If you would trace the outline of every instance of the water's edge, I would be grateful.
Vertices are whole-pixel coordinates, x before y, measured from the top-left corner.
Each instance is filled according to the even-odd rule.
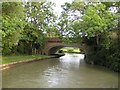
[[[50,57],[39,59],[31,59],[23,61],[13,62],[14,63],[4,64],[0,65],[0,70],[2,70],[2,71],[12,67],[16,65],[21,64],[27,63],[34,62],[42,60],[51,59],[55,57],[52,56]]]

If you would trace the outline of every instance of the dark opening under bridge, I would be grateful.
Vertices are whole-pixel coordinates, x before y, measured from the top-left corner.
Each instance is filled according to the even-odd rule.
[[[42,54],[48,55],[53,54],[54,54],[60,49],[64,47],[75,47],[79,48],[86,54],[87,54],[91,51],[90,50],[89,46],[84,43],[78,44],[74,43],[70,44],[65,44],[61,39],[57,38],[48,38],[45,44],[45,46],[43,50],[42,49]]]

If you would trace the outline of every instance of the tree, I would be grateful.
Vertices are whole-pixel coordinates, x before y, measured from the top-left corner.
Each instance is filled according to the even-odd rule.
[[[26,7],[27,17],[27,21],[32,23],[36,25],[36,29],[37,28],[43,32],[47,33],[47,27],[53,26],[55,21],[55,15],[53,14],[52,5],[54,5],[50,2],[28,2],[26,6],[24,7]]]
[[[24,33],[23,31],[21,41],[27,41],[23,43],[27,44],[25,43],[28,42],[29,42],[30,47],[31,51],[31,54],[36,54],[36,51],[41,51],[44,47],[48,33],[50,32],[50,34],[52,29],[52,33],[57,31],[56,30],[54,27],[54,21],[55,17],[53,13],[52,7],[52,3],[50,2],[29,2],[25,5],[26,13],[26,21],[28,22],[24,29]]]
[[[80,19],[82,15],[84,12],[84,3],[82,2],[77,2],[73,1],[71,4],[66,2],[65,5],[60,6],[63,8],[63,11],[59,19],[58,26],[59,31],[60,29],[61,36],[62,36],[64,41],[69,43],[74,42],[81,42],[81,41],[80,37],[81,39],[80,33],[81,35],[80,24]]]
[[[2,53],[2,3],[0,3],[0,53]]]
[[[2,12],[3,14],[2,13],[3,17],[3,21],[2,32],[1,30],[2,34],[2,40],[3,50],[3,54],[8,54],[11,50],[11,48],[15,45],[17,45],[21,36],[21,32],[22,32],[25,25],[24,16],[24,9],[22,5],[22,2],[3,2],[2,6],[3,6]]]
[[[115,15],[111,13],[112,12],[106,10],[105,8],[106,8],[104,4],[94,4],[96,5],[92,5],[88,6],[88,7],[85,13],[82,17],[83,22],[82,23],[82,30],[86,32],[88,36],[86,37],[96,37],[96,44],[99,45],[99,43],[100,35],[104,32],[110,31],[110,29],[114,28],[116,22],[113,20],[115,20],[114,17]]]

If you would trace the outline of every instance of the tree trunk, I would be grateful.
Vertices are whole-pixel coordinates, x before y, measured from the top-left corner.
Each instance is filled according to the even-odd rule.
[[[33,55],[33,51],[32,42],[31,43],[31,50],[32,50],[31,54]]]
[[[36,53],[36,47],[35,49],[35,55]]]
[[[97,33],[96,36],[96,43],[98,47],[99,44],[99,33]]]

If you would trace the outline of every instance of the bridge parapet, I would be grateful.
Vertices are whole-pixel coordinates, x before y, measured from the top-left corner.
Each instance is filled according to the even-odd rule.
[[[62,40],[58,38],[49,38],[47,41],[47,42],[52,43],[62,43]]]

